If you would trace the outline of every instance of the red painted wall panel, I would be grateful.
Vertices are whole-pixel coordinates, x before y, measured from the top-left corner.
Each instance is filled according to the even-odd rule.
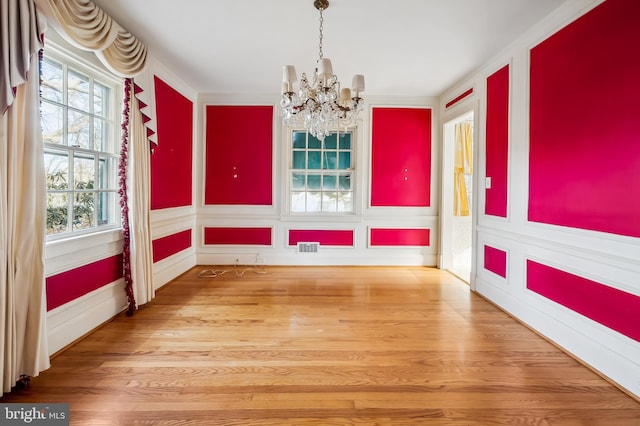
[[[206,106],[206,159],[205,182],[205,204],[222,205],[272,205],[272,138],[273,106]]]
[[[299,242],[318,242],[322,245],[337,246],[354,246],[354,239],[353,230],[289,230],[289,245],[291,246],[295,245]]]
[[[153,261],[154,263],[164,259],[188,248],[192,246],[192,233],[191,228],[177,233],[156,239],[152,241],[153,251]]]
[[[204,230],[204,241],[205,245],[272,245],[272,232],[271,228],[238,228],[216,227],[206,227]]]
[[[47,310],[49,311],[76,299],[101,287],[111,283],[123,277],[123,256],[120,254],[107,258],[67,271],[51,276],[46,278]]]
[[[640,342],[640,321],[638,321],[638,312],[640,312],[640,297],[569,273],[527,259],[527,288],[557,303],[620,333]]]
[[[456,97],[445,104],[445,108],[449,108],[462,100],[473,93],[473,88],[470,88],[464,92]]]
[[[509,120],[509,84],[510,76],[508,64],[487,78],[487,107],[486,130],[486,176],[491,177],[491,188],[486,189],[485,208],[485,214],[501,217],[507,217],[508,170]]]
[[[637,73],[640,67],[640,3],[636,0],[609,0],[596,7],[531,50],[529,200],[528,217],[531,221],[631,236],[640,237],[640,198],[637,194],[640,172],[640,134],[637,129],[640,115],[640,80]]]
[[[155,77],[155,86],[158,144],[151,158],[151,176],[150,180],[151,192],[151,209],[153,210],[192,205],[192,163],[193,119],[193,103],[159,78]]]
[[[507,269],[507,254],[505,251],[494,248],[490,246],[484,245],[484,269],[488,270],[506,279]]]
[[[405,108],[373,108],[372,115],[372,141],[371,206],[410,206],[425,207],[430,205],[431,165],[431,109]]]
[[[430,246],[430,229],[417,229],[405,228],[401,229],[391,228],[372,228],[370,231],[370,246]]]

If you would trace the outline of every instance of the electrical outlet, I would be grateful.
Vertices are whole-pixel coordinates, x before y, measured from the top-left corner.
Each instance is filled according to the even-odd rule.
[[[261,254],[257,254],[255,260],[255,264],[260,265],[264,265],[265,263],[265,259]]]

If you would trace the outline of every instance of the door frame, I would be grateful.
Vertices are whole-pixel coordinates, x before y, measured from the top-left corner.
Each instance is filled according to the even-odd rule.
[[[462,108],[451,118],[442,122],[441,177],[440,193],[441,199],[439,213],[440,225],[438,267],[449,271],[453,265],[453,220],[454,156],[455,142],[454,125],[467,119],[472,113],[473,119],[473,138],[472,142],[473,158],[471,218],[472,224],[471,271],[469,283],[471,290],[475,290],[475,279],[478,255],[476,249],[478,194],[479,190],[478,167],[478,136],[479,130],[478,121],[479,113],[478,102],[472,102]]]

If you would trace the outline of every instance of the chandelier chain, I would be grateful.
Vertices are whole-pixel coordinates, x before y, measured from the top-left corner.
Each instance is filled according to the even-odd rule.
[[[319,18],[320,23],[319,28],[319,61],[324,58],[323,57],[323,9],[322,6],[319,10],[320,14],[320,20]]]

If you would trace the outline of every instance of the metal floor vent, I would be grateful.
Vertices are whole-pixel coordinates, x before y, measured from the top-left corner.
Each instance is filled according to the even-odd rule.
[[[320,244],[319,242],[298,242],[297,245],[297,252],[300,253],[318,253]]]

